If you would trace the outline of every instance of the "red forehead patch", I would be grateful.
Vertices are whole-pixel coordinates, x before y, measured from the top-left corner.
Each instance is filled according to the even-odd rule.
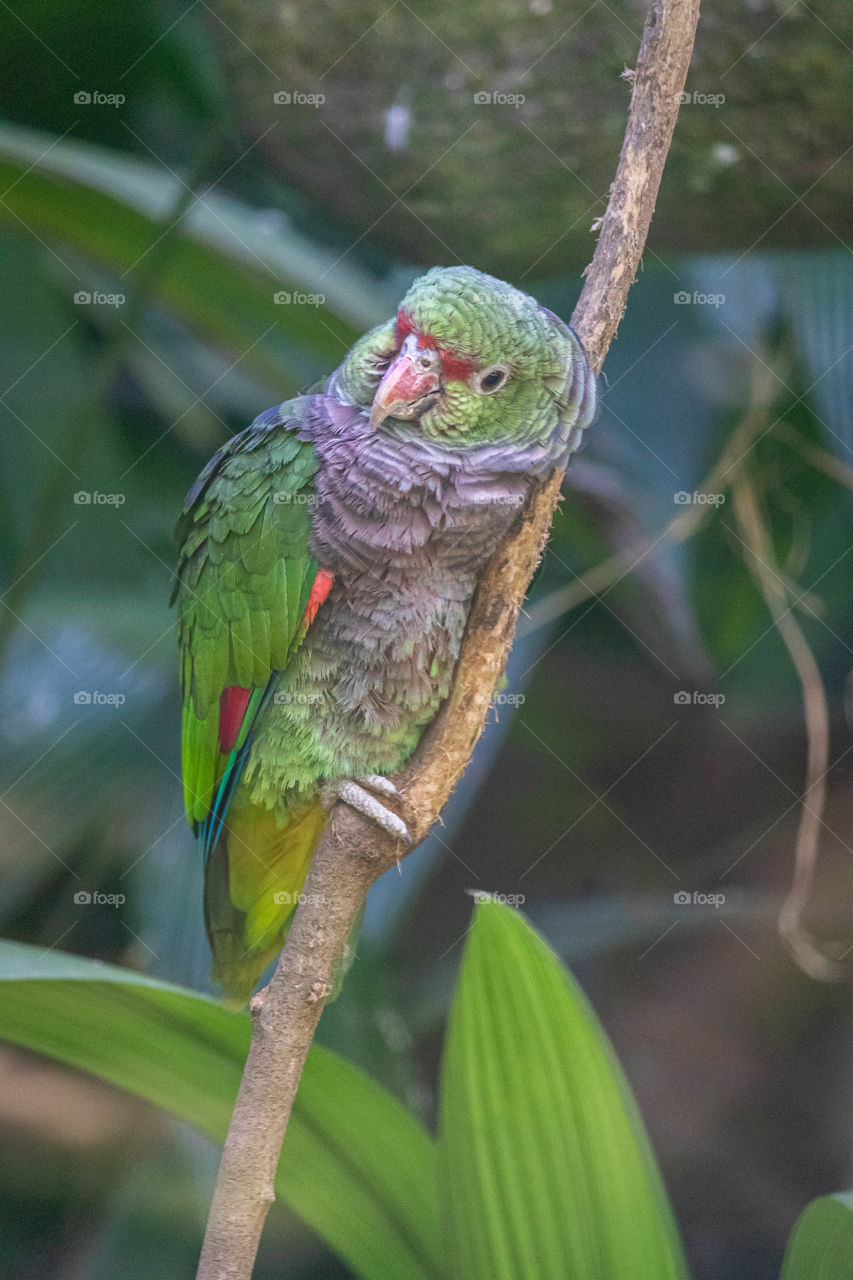
[[[398,311],[396,319],[396,334],[398,345],[402,343],[408,335],[414,331],[414,324],[409,314],[401,308]]]
[[[398,312],[396,320],[396,335],[398,343],[402,344],[410,334],[415,333],[419,346],[438,350],[441,361],[444,379],[466,381],[477,369],[479,364],[475,360],[455,354],[450,348],[440,346],[433,334],[419,332],[410,315],[401,308]]]

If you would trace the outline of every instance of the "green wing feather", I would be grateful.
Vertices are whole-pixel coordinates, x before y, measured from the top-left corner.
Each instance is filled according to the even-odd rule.
[[[299,440],[296,434],[305,402],[297,399],[264,414],[213,457],[192,488],[178,523],[179,560],[176,587],[183,704],[182,729],[182,765],[186,814],[194,829],[208,817],[215,791],[235,754],[223,755],[219,747],[219,695],[230,685],[253,691],[235,751],[240,748],[272,674],[283,669],[304,635],[303,616],[318,566],[309,549],[316,456],[312,446]]]

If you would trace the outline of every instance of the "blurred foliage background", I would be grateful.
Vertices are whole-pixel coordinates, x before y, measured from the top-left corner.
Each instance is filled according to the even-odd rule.
[[[515,896],[579,975],[622,1058],[659,1156],[697,1279],[776,1276],[786,1232],[807,1199],[851,1181],[850,988],[804,977],[777,938],[775,920],[791,879],[806,759],[802,688],[765,599],[775,591],[817,663],[829,704],[828,785],[817,880],[806,918],[823,951],[841,961],[853,950],[852,775],[845,692],[851,667],[851,189],[847,131],[853,17],[844,3],[719,2],[704,17],[646,259],[603,379],[603,412],[575,465],[491,725],[437,835],[374,890],[356,964],[319,1035],[431,1121],[444,1015],[476,887]],[[37,0],[0,14],[0,192],[3,466],[0,766],[0,926],[6,937],[117,962],[207,989],[198,856],[180,811],[175,643],[169,601],[173,524],[186,488],[211,452],[255,415],[335,367],[358,332],[388,315],[421,265],[465,261],[505,276],[569,317],[618,157],[644,6],[626,0],[432,3],[155,3],[106,11],[91,0]],[[0,1054],[0,1276],[70,1280],[192,1276],[216,1161],[210,1146],[94,1080],[10,1049]],[[307,1280],[350,1273],[280,1206],[274,1209],[257,1275]],[[120,905],[79,900],[96,892],[122,897]]]

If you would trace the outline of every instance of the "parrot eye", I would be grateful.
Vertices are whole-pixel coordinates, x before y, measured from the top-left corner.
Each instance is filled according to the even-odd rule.
[[[479,391],[484,394],[493,394],[504,386],[509,377],[509,369],[502,365],[494,365],[479,376],[478,387]]]

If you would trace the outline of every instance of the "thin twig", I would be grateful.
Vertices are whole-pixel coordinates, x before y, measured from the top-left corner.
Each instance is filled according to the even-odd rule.
[[[826,798],[830,734],[830,721],[825,689],[818,666],[805,635],[794,614],[794,605],[809,602],[805,593],[789,581],[776,559],[771,536],[761,510],[753,476],[746,462],[756,441],[772,432],[774,437],[799,451],[806,460],[842,483],[849,483],[848,468],[829,466],[830,456],[800,438],[783,422],[772,418],[773,402],[780,379],[769,355],[754,365],[748,406],[714,470],[731,479],[734,511],[745,565],[758,584],[775,625],[794,665],[801,686],[807,742],[806,777],[794,854],[794,871],[791,887],[778,913],[778,930],[796,963],[811,977],[829,982],[849,978],[849,969],[826,956],[801,921],[813,893]]]
[[[824,449],[804,439],[801,433],[784,422],[775,425],[774,436],[784,443],[798,452],[808,463],[848,488],[853,489],[853,468]]]
[[[253,1038],[223,1153],[196,1280],[250,1280],[263,1223],[274,1196],[274,1178],[301,1071],[349,931],[370,884],[400,857],[400,846],[349,807],[337,805],[315,855],[302,900],[264,1000],[255,1009]],[[700,0],[651,0],[637,62],[625,139],[592,264],[572,320],[593,367],[599,370],[619,325],[643,251],[689,65]],[[424,838],[464,769],[482,731],[497,680],[503,672],[523,599],[546,542],[562,479],[559,472],[533,494],[515,531],[502,543],[483,576],[474,599],[451,695],[425,736],[411,764],[395,780],[403,793],[408,827],[417,843]]]
[[[801,919],[813,893],[817,869],[820,835],[826,801],[830,734],[830,717],[825,689],[818,665],[805,635],[794,614],[789,589],[775,563],[774,551],[766,520],[762,516],[753,481],[747,473],[741,473],[734,484],[734,510],[744,544],[745,562],[758,583],[777,630],[790,656],[801,686],[807,742],[807,769],[794,854],[794,870],[791,887],[778,915],[778,930],[797,964],[811,977],[826,981],[837,981],[849,976],[848,969],[825,956]]]

